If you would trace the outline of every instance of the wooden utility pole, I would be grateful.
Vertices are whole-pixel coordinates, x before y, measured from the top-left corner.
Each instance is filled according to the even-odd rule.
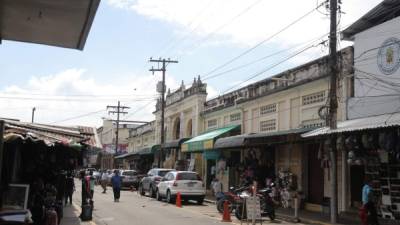
[[[153,68],[153,67],[148,71],[151,71],[154,76],[154,72],[161,71],[162,73],[162,78],[161,85],[162,85],[160,93],[161,95],[161,127],[160,136],[161,140],[160,147],[160,152],[158,162],[158,166],[160,169],[161,165],[161,161],[163,157],[163,145],[165,141],[164,127],[165,101],[165,88],[166,90],[165,83],[165,79],[166,65],[170,63],[178,63],[178,61],[168,59],[164,59],[158,58],[160,59],[154,59],[150,58],[149,62],[154,62],[158,63],[158,68]],[[160,68],[160,63],[162,63],[161,67]]]
[[[118,152],[118,146],[119,130],[120,114],[126,114],[128,113],[123,110],[131,108],[129,107],[120,105],[120,101],[118,101],[118,105],[116,106],[107,106],[107,110],[109,109],[113,109],[113,111],[110,111],[107,113],[112,114],[117,114],[116,127],[116,132],[115,149],[115,154],[119,153]]]
[[[329,72],[331,77],[330,82],[330,93],[329,122],[328,120],[331,131],[337,128],[337,110],[338,106],[337,95],[337,73],[338,75],[337,66],[337,12],[338,8],[337,3],[338,0],[330,0],[330,28],[329,45],[330,49],[329,54]],[[331,215],[330,217],[330,221],[333,225],[337,223],[338,211],[338,199],[337,176],[337,153],[336,138],[336,134],[332,134],[330,143],[331,145],[330,153],[331,171],[331,188],[330,211]]]

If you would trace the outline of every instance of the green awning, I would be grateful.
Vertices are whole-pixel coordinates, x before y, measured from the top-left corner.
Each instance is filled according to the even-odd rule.
[[[146,147],[139,150],[137,152],[138,155],[149,155],[153,154],[160,149],[160,145],[154,145],[150,147]]]
[[[201,151],[209,149],[213,149],[214,143],[216,138],[220,137],[236,129],[240,128],[240,125],[231,125],[233,126],[229,126],[222,128],[216,129],[202,134],[191,139],[185,142],[181,145],[181,151],[184,152],[190,152]]]

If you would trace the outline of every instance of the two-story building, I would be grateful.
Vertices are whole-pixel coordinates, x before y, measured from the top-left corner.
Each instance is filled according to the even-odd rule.
[[[224,190],[243,182],[248,172],[259,181],[264,183],[268,179],[275,179],[277,174],[292,174],[293,186],[292,188],[303,192],[308,203],[307,208],[321,211],[324,198],[329,197],[330,193],[329,185],[330,183],[328,166],[326,156],[320,147],[320,139],[302,140],[300,134],[325,125],[326,114],[328,102],[329,90],[328,57],[323,57],[239,89],[207,101],[204,109],[201,114],[205,133],[186,142],[182,146],[183,151],[199,151],[203,153],[204,163],[203,172],[208,183],[210,183],[212,177],[216,176],[223,182]],[[353,49],[349,47],[338,52],[341,64],[339,88],[340,92],[338,120],[346,120],[346,100],[352,93]],[[343,162],[339,156],[339,167]]]
[[[199,76],[198,80],[195,77],[191,86],[187,88],[186,87],[183,82],[178,89],[172,92],[168,89],[165,102],[165,142],[163,146],[162,161],[163,167],[170,168],[188,169],[189,165],[201,174],[202,168],[202,164],[201,155],[193,154],[186,154],[181,151],[181,144],[189,138],[196,136],[203,131],[201,118],[199,115],[203,110],[207,94],[206,89],[207,85],[201,81]],[[160,143],[161,138],[160,134],[161,130],[161,108],[160,102],[158,102],[154,114],[156,118],[156,134],[155,134],[157,142]]]
[[[329,138],[330,134],[335,133],[338,137],[338,149],[342,152],[343,164],[339,180],[340,206],[340,211],[356,211],[362,203],[360,194],[366,179],[371,180],[373,193],[376,197],[377,209],[381,216],[393,222],[387,224],[399,224],[400,218],[400,105],[400,25],[400,1],[394,0],[384,0],[342,32],[342,38],[354,42],[354,77],[354,95],[347,99],[347,120],[338,123],[337,129],[332,130],[327,127],[321,128],[303,135],[308,138],[316,137]]]

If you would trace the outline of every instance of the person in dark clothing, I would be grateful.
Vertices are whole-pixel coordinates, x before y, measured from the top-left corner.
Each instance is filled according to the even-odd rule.
[[[66,183],[66,175],[64,174],[64,170],[57,175],[57,182],[56,186],[57,190],[56,199],[57,201],[62,202],[62,201],[64,198]]]
[[[65,197],[65,206],[67,203],[69,198],[70,205],[71,203],[72,205],[72,200],[73,192],[75,191],[74,178],[73,178],[71,173],[68,173],[66,180]]]
[[[120,191],[122,182],[122,179],[120,175],[118,170],[115,170],[114,173],[115,173],[113,177],[112,176],[111,181],[113,189],[114,197],[114,202],[119,202],[120,195]]]
[[[80,173],[80,177],[82,185],[81,184],[82,191],[81,189],[82,201],[82,206],[86,204],[87,202],[88,197],[87,186],[85,176],[85,172],[83,169]]]
[[[372,180],[370,177],[366,177],[365,180],[365,185],[363,186],[362,193],[362,200],[363,206],[367,212],[368,213],[367,222],[368,225],[379,225],[377,214],[377,212],[374,201],[374,196],[372,188]]]

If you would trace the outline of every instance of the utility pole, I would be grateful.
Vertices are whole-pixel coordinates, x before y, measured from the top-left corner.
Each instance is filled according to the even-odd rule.
[[[116,106],[107,106],[107,110],[112,109],[112,111],[107,112],[110,114],[117,114],[116,127],[116,132],[115,149],[115,154],[119,153],[118,152],[118,144],[119,130],[120,114],[126,114],[128,113],[123,110],[131,108],[129,107],[120,105],[120,101],[118,101],[118,105]]]
[[[331,130],[337,129],[337,110],[338,106],[337,95],[337,73],[338,75],[337,66],[337,22],[338,0],[330,0],[330,28],[329,45],[330,49],[329,54],[329,62],[330,84],[330,96],[329,119],[329,125]],[[337,176],[337,150],[336,141],[337,137],[336,134],[332,134],[330,143],[331,147],[330,151],[331,171],[331,188],[330,211],[330,221],[332,224],[336,224],[338,219],[338,199]]]
[[[151,71],[154,76],[154,72],[161,71],[162,73],[162,78],[161,85],[162,85],[160,93],[161,95],[161,129],[160,133],[161,139],[160,148],[160,152],[158,162],[158,166],[160,169],[161,165],[161,161],[163,157],[163,145],[165,141],[164,126],[165,103],[165,88],[166,90],[165,84],[165,80],[166,64],[173,63],[178,63],[178,61],[168,59],[164,59],[158,58],[160,59],[154,59],[150,58],[149,62],[154,62],[158,63],[158,68],[156,68],[156,69],[152,67],[149,71]],[[160,67],[160,63],[162,63],[161,68]]]
[[[34,123],[34,116],[36,108],[34,106],[32,109],[32,116],[31,123]]]

